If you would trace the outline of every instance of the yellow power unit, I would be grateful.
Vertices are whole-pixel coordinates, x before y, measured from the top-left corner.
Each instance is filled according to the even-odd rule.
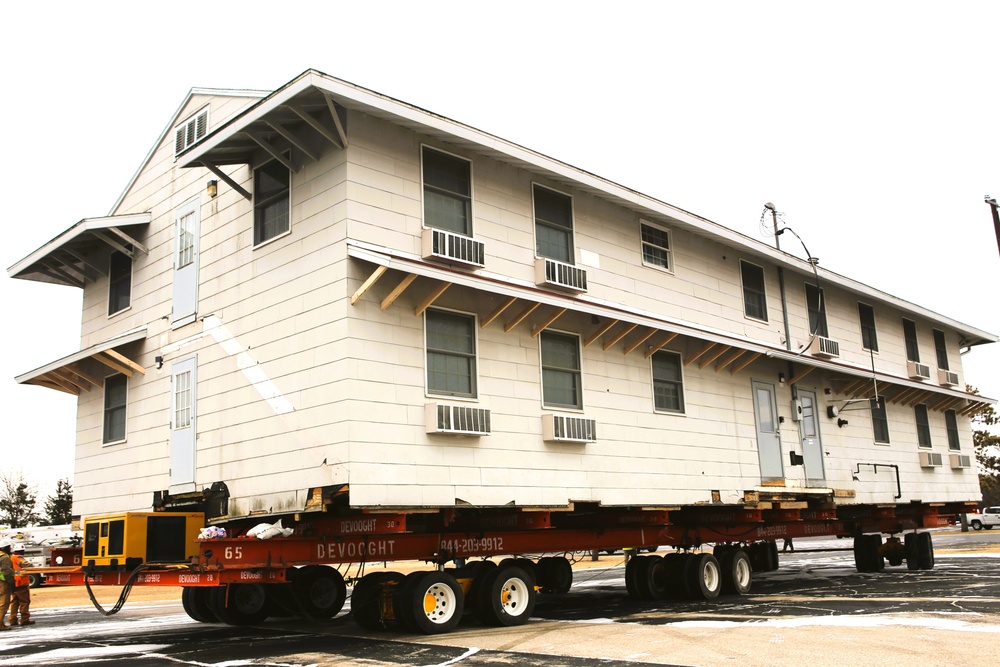
[[[205,523],[204,513],[160,512],[130,512],[90,517],[84,519],[84,540],[83,563],[86,568],[101,570],[132,570],[143,563],[178,563],[187,561],[198,553],[197,537]]]

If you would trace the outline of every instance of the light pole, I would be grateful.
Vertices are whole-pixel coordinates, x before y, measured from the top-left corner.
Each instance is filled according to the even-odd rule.
[[[998,249],[1000,249],[1000,210],[998,210],[998,201],[988,195],[985,198],[986,203],[991,207],[995,230],[996,238],[997,236]]]

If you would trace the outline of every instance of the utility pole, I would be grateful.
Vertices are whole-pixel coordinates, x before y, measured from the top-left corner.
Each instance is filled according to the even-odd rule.
[[[786,347],[790,352],[792,349],[788,317],[788,313],[785,284],[783,269],[779,263],[778,270],[779,283],[782,308],[782,313],[784,321]],[[777,218],[776,209],[773,203],[768,202],[763,206],[772,213],[773,230],[776,249],[780,251],[780,235]],[[789,372],[791,373],[791,367]]]
[[[998,210],[998,203],[996,198],[991,198],[988,194],[985,198],[986,203],[991,207],[998,247],[1000,250],[1000,210]]]

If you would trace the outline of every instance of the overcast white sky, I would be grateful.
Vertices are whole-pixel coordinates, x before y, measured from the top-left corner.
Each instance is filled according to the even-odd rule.
[[[490,132],[758,238],[763,203],[773,201],[822,266],[986,331],[1000,333],[997,299],[1000,257],[985,194],[1000,196],[1000,49],[1000,2],[550,2],[506,2],[232,3],[90,2],[51,6],[11,2],[4,8],[5,37],[0,43],[5,158],[0,173],[5,192],[7,240],[0,251],[4,270],[85,216],[105,216],[191,87],[275,89],[311,67]],[[4,410],[0,471],[20,470],[46,497],[60,477],[72,477],[76,398],[50,390],[15,384],[14,377],[79,349],[80,290],[11,279],[0,277],[5,333],[0,362],[0,393]],[[1000,397],[1000,349],[977,349],[963,359],[966,379],[990,397]]]

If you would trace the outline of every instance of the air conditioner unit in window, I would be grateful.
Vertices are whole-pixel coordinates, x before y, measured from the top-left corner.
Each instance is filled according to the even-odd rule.
[[[919,456],[920,466],[925,468],[938,467],[942,466],[942,456],[940,453],[928,452],[919,452]]]
[[[921,380],[926,380],[930,378],[930,371],[928,365],[912,361],[907,361],[907,374],[910,379]]]
[[[491,434],[490,410],[483,408],[435,403],[430,403],[425,405],[426,433],[481,436]]]
[[[943,369],[938,369],[938,381],[940,385],[947,386],[958,386],[958,377],[957,373]]]
[[[816,336],[813,340],[810,350],[812,355],[833,358],[839,357],[839,345],[838,341],[828,338],[820,336]]]
[[[596,420],[550,414],[542,414],[543,430],[543,440],[559,442],[576,442],[583,443],[596,441]]]
[[[950,464],[952,469],[971,468],[971,457],[968,455],[964,455],[952,453],[950,456]]]
[[[536,284],[540,286],[548,286],[580,292],[587,291],[587,278],[586,271],[573,265],[547,258],[538,258],[536,262]]]
[[[426,259],[442,260],[450,263],[454,263],[477,267],[483,267],[485,261],[484,246],[482,242],[466,236],[443,230],[431,228],[423,229],[422,238],[422,257]]]

